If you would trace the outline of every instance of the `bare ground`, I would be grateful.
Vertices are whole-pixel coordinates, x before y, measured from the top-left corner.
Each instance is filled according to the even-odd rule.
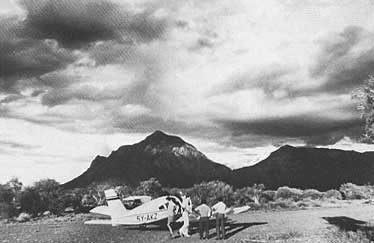
[[[302,210],[286,211],[254,211],[230,217],[230,220],[227,225],[227,239],[222,242],[331,242],[331,232],[336,231],[338,228],[343,231],[354,231],[359,228],[363,228],[369,230],[374,230],[374,205],[370,202],[356,201],[352,201],[332,206],[327,206]],[[5,224],[0,226],[0,242],[43,242],[83,242],[102,243],[111,242],[200,242],[196,226],[191,227],[192,237],[188,238],[183,238],[169,239],[167,230],[159,227],[151,226],[142,230],[138,228],[121,226],[114,227],[106,225],[84,225],[82,218],[74,221],[57,219],[40,221],[18,224]],[[212,224],[210,240],[205,242],[215,242],[215,230]]]

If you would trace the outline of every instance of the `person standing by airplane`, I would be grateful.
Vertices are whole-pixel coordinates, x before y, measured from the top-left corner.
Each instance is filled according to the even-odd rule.
[[[181,237],[190,237],[189,233],[188,235],[189,225],[189,213],[193,212],[192,211],[192,203],[190,197],[188,197],[182,192],[180,192],[180,194],[182,198],[182,205],[183,213],[182,211],[183,224],[181,228],[179,229],[179,233]]]
[[[173,201],[171,197],[167,197],[166,200],[168,201],[167,206],[167,215],[168,213],[167,226],[168,227],[170,234],[170,238],[172,238],[174,237],[174,233],[171,225],[174,221],[174,219],[176,208],[177,207]]]
[[[194,210],[200,215],[199,218],[199,229],[200,239],[209,239],[209,219],[211,215],[211,211],[210,207],[206,204],[206,200],[204,199],[205,198],[201,199],[201,205],[200,205]],[[204,231],[205,233],[205,238],[204,235]]]
[[[219,197],[218,199],[218,203],[217,203],[212,207],[213,211],[216,215],[216,230],[217,234],[216,239],[225,239],[225,214],[227,206],[226,205],[223,201],[222,197]],[[221,236],[222,234],[222,238]]]

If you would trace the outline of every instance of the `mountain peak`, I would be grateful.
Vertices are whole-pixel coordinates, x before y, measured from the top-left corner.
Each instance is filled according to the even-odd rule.
[[[149,138],[157,138],[155,137],[159,138],[168,137],[170,136],[168,135],[162,131],[161,130],[157,130],[155,131],[151,134],[148,136],[146,137]]]
[[[296,148],[297,147],[295,147],[287,144],[282,146],[277,150],[287,150],[285,151],[289,150],[292,150]]]
[[[177,144],[186,143],[180,137],[169,135],[159,130],[154,131],[151,135],[147,136],[145,140],[143,140],[143,142],[148,143],[155,143],[159,144],[164,143],[173,144]]]

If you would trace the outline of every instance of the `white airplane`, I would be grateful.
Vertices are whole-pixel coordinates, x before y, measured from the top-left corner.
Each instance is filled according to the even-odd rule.
[[[144,203],[130,210],[126,209],[126,208],[116,193],[112,188],[104,191],[106,199],[108,205],[99,206],[89,211],[92,213],[110,216],[111,220],[92,220],[84,222],[86,224],[110,224],[114,226],[121,225],[139,225],[139,226],[156,223],[168,218],[167,207],[169,202],[167,198],[171,200],[181,209],[182,204],[179,198],[175,196],[165,196],[150,200],[150,198],[145,196],[133,196],[125,199],[129,201],[143,200]],[[245,212],[249,210],[250,206],[242,206],[244,207],[230,208],[226,209],[226,214],[237,214]],[[197,216],[193,214],[190,214],[190,221],[193,222],[198,220]],[[178,218],[176,222],[182,222],[182,218]]]
[[[112,218],[109,220],[94,220],[86,221],[85,224],[110,224],[114,226],[119,225],[142,225],[155,223],[168,218],[167,211],[168,197],[175,203],[181,205],[180,201],[177,197],[173,196],[167,196],[160,197],[156,199],[148,201],[136,207],[131,210],[126,209],[124,205],[116,193],[113,189],[109,189],[104,191],[106,199],[108,205],[99,206],[89,211],[92,213],[110,216]],[[133,197],[129,199],[136,199],[138,197]]]

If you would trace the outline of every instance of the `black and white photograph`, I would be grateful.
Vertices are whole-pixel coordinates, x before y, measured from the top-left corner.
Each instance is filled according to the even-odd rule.
[[[374,0],[0,0],[0,243],[154,243],[158,242],[301,243],[374,243]]]

